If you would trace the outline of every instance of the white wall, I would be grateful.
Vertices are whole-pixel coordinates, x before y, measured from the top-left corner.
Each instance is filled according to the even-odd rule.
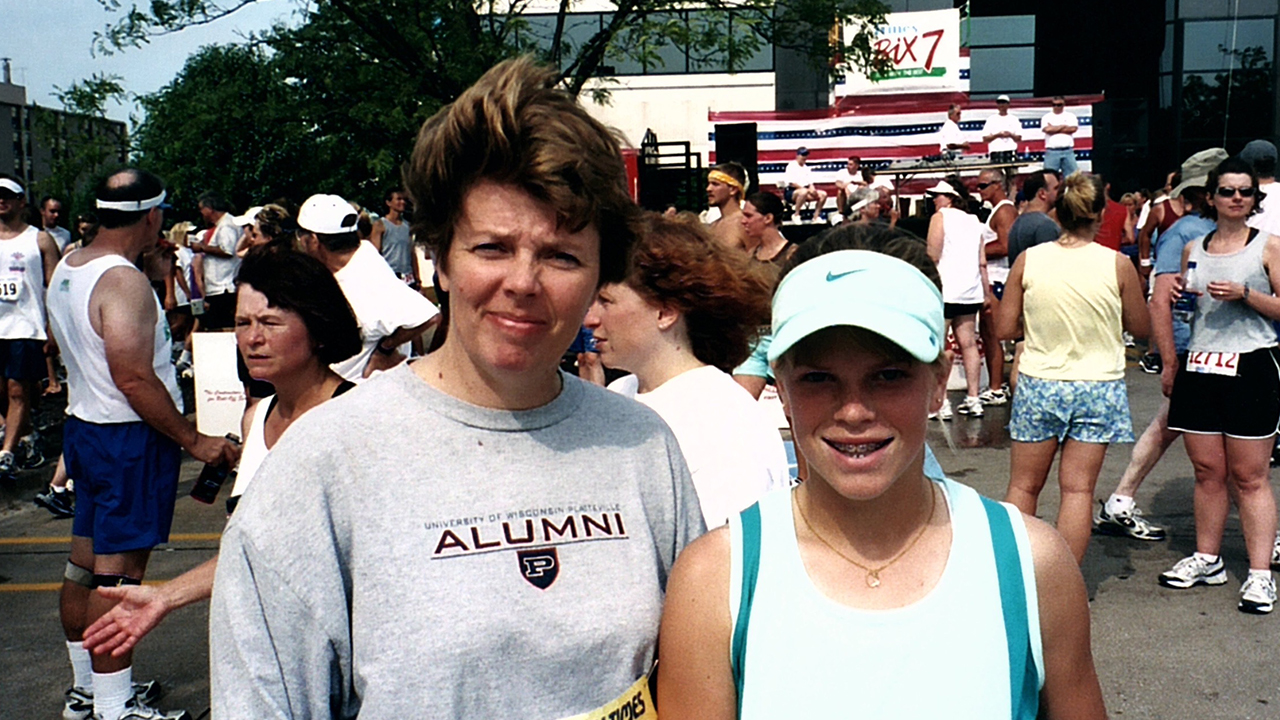
[[[708,150],[713,149],[708,139],[713,128],[708,118],[709,111],[773,111],[775,101],[774,72],[753,73],[630,76],[591,81],[581,94],[582,101],[592,115],[602,122],[621,131],[631,147],[638,147],[647,129],[652,129],[660,141],[690,141],[695,151],[701,151],[705,164]],[[610,105],[598,106],[591,99],[590,91],[597,86],[611,90]]]

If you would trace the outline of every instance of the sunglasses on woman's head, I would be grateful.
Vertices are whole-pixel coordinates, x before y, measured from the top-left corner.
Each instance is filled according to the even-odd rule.
[[[1255,188],[1251,187],[1232,188],[1219,186],[1216,190],[1216,194],[1220,197],[1225,198],[1231,198],[1238,192],[1242,198],[1250,198],[1254,196],[1255,192]]]

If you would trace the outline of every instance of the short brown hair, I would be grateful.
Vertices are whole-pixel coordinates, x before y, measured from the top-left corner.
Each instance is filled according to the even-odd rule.
[[[555,208],[559,225],[575,233],[593,223],[600,236],[600,283],[619,281],[623,276],[627,250],[634,239],[633,221],[639,210],[627,192],[626,173],[616,134],[591,117],[571,95],[556,87],[557,72],[524,57],[499,63],[459,97],[423,124],[404,174],[404,184],[415,206],[414,229],[446,270],[447,255],[465,194],[481,179],[513,185]]]
[[[718,243],[695,216],[687,214],[674,218],[646,212],[640,224],[640,235],[629,256],[625,283],[649,302],[668,306],[680,312],[685,321],[692,352],[698,360],[728,373],[748,358],[760,328],[770,321],[773,274],[768,268],[750,261],[745,254]]]

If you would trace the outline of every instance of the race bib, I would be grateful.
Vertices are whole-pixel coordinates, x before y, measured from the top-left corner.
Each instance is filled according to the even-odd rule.
[[[15,302],[19,300],[22,294],[24,284],[20,276],[12,275],[4,275],[0,277],[0,301],[11,302]]]
[[[1189,352],[1187,362],[1187,369],[1192,372],[1207,374],[1213,374],[1233,377],[1237,375],[1238,364],[1240,353],[1200,352]]]
[[[649,678],[653,671],[652,667],[649,672],[640,678],[617,698],[594,710],[567,718],[563,720],[633,720],[637,719],[656,720],[657,716],[649,687]]]

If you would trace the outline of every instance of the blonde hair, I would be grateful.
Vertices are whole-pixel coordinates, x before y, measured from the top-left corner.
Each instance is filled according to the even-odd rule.
[[[1064,179],[1055,206],[1058,221],[1064,231],[1071,232],[1085,228],[1099,220],[1106,205],[1105,187],[1101,176],[1077,172]]]

